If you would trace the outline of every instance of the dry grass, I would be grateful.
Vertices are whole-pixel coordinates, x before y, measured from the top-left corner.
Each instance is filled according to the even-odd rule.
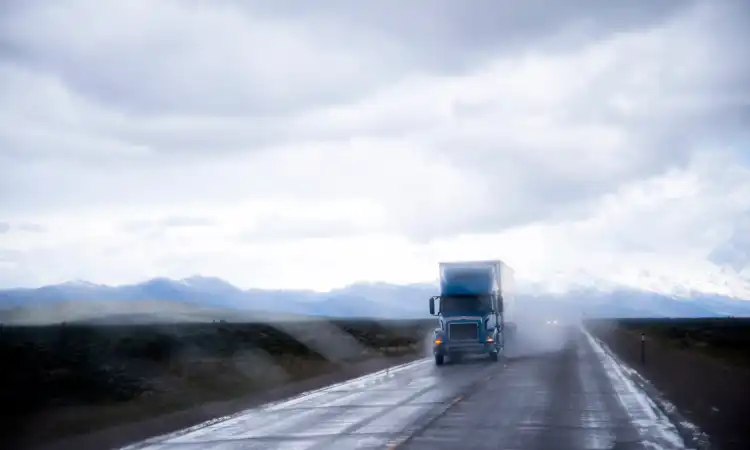
[[[2,437],[9,442],[21,436],[26,444],[46,442],[201,406],[208,403],[234,400],[318,376],[333,373],[356,363],[371,359],[421,353],[425,336],[433,325],[432,321],[382,323],[367,321],[327,321],[302,324],[191,324],[160,326],[70,326],[1,328],[0,333],[0,359],[11,369],[0,372],[4,421],[11,424]]]
[[[750,374],[748,353],[750,349],[747,340],[750,335],[750,319],[628,319],[590,321],[586,326],[600,338],[627,363],[637,370],[671,401],[685,417],[709,435],[713,444],[724,450],[744,450],[750,448],[750,430],[747,426],[750,413]],[[643,331],[646,336],[646,353],[645,364],[641,362],[641,346],[640,335]]]

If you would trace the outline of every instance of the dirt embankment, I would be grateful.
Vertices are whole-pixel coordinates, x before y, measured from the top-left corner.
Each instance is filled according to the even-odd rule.
[[[713,447],[722,450],[750,450],[750,368],[749,362],[750,347],[744,347],[744,339],[750,335],[750,320],[730,327],[715,319],[700,321],[690,321],[674,319],[642,320],[629,319],[620,321],[592,321],[587,324],[588,329],[608,345],[618,356],[648,379],[683,415],[709,435]],[[646,336],[645,364],[641,360],[641,332]]]
[[[276,400],[423,356],[425,337],[434,325],[433,321],[355,321],[351,320],[264,324],[223,323],[109,326],[60,325],[45,327],[0,327],[0,360],[4,364],[0,376],[1,431],[0,448],[49,448],[79,450],[90,448],[110,448],[189,426],[264,402]]]

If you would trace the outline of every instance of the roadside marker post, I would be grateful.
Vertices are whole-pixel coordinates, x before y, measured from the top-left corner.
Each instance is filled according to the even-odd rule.
[[[641,363],[645,365],[646,360],[646,356],[645,351],[646,353],[645,342],[645,333],[641,333]]]

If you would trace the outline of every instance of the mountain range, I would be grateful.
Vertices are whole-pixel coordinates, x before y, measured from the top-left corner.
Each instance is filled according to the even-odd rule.
[[[298,320],[308,320],[312,317],[418,318],[428,317],[428,299],[438,293],[438,282],[400,285],[378,282],[360,282],[329,291],[241,289],[217,277],[193,276],[184,279],[154,278],[141,283],[117,286],[100,285],[84,281],[75,281],[41,287],[0,290],[0,323],[19,323],[36,324],[79,321],[113,323],[198,321]],[[694,258],[664,259],[651,253],[640,259],[628,259],[625,254],[608,264],[592,264],[588,267],[566,268],[533,275],[524,269],[525,278],[518,280],[515,312],[518,316],[593,317],[689,317],[750,316],[750,212],[733,227],[731,234],[708,254]]]
[[[384,283],[357,283],[327,292],[299,290],[281,290],[241,289],[217,277],[194,276],[179,280],[156,278],[142,283],[118,286],[109,286],[77,281],[31,289],[0,289],[0,322],[8,324],[17,323],[35,324],[84,321],[113,322],[232,321],[291,319],[317,317],[420,318],[429,317],[427,304],[430,296],[437,294],[437,283],[399,285]],[[574,285],[561,292],[552,292],[533,283],[520,282],[515,311],[518,316],[591,317],[687,317],[750,316],[750,301],[726,295],[692,290],[677,294],[613,283]]]

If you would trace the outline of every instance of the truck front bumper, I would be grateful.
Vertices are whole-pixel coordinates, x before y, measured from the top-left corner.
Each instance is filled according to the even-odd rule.
[[[462,354],[487,354],[499,351],[499,347],[493,342],[488,342],[484,343],[480,342],[443,342],[440,344],[433,346],[433,353],[439,355]]]

